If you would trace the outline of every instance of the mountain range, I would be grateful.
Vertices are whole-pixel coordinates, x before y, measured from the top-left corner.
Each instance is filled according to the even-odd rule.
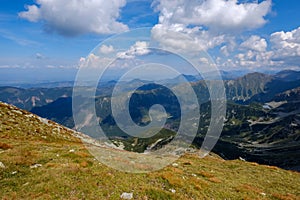
[[[242,157],[243,159],[264,164],[273,165],[288,169],[300,170],[300,134],[299,130],[300,122],[300,72],[288,70],[273,75],[258,73],[250,73],[240,77],[229,78],[231,74],[226,74],[228,78],[224,82],[227,99],[227,106],[226,119],[221,137],[213,151],[225,159],[236,159]],[[144,140],[130,137],[118,128],[111,113],[110,102],[110,96],[116,81],[103,84],[97,89],[96,106],[96,111],[100,120],[99,124],[110,138],[117,146],[121,142],[124,149],[139,152],[143,152],[152,148],[156,149],[167,143],[177,130],[181,115],[178,103],[171,92],[159,85],[152,84],[148,81],[134,80],[127,83],[127,91],[141,83],[145,83],[132,96],[130,113],[134,122],[141,126],[149,124],[148,110],[153,104],[160,103],[171,117],[167,121],[165,127],[160,134],[148,140]],[[37,88],[25,89],[9,87],[0,87],[0,100],[30,111],[40,116],[54,121],[70,128],[74,128],[74,121],[72,117],[72,88]],[[190,82],[201,104],[201,119],[197,135],[193,143],[194,147],[200,147],[210,122],[210,100],[206,82],[198,77],[185,76]],[[178,78],[164,81],[171,87],[177,87],[183,84]],[[156,140],[162,141],[153,146]]]

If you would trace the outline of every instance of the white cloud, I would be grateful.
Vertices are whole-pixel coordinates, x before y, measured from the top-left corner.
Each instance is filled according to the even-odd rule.
[[[227,40],[227,44],[221,47],[220,50],[222,54],[228,57],[232,51],[233,52],[236,48],[237,44],[236,45],[235,37],[229,37]]]
[[[252,68],[266,68],[271,66],[275,66],[280,64],[272,61],[273,52],[272,51],[268,51],[264,52],[248,50],[249,51],[243,52],[245,53],[240,53],[235,56],[236,60],[236,64],[241,67]]]
[[[243,30],[254,29],[262,26],[267,22],[264,18],[270,10],[272,2],[271,0],[267,0],[260,3],[254,2],[243,3],[239,3],[238,0],[191,0],[187,1],[183,0],[156,0],[156,9],[160,12],[160,16],[159,20],[161,24],[176,24],[195,25],[204,26],[221,31]]]
[[[238,31],[251,30],[263,26],[266,22],[265,17],[271,9],[271,0],[267,0],[260,3],[256,2],[240,3],[236,0],[191,0],[187,1],[183,0],[155,0],[153,5],[160,14],[159,19],[159,24],[153,27],[152,32],[153,38],[159,42],[165,47],[169,47],[175,50],[182,50],[197,51],[210,49],[223,44],[223,54],[228,55],[230,51],[232,51],[235,45],[233,41],[234,34]],[[225,43],[230,43],[229,45],[225,45]]]
[[[225,42],[225,35],[214,35],[207,31],[203,30],[199,30],[199,27],[191,28],[187,28],[181,24],[175,24],[167,26],[161,24],[157,24],[159,25],[154,26],[152,30],[152,35],[153,39],[159,42],[161,46],[162,46],[173,51],[196,52],[213,48]]]
[[[100,53],[104,54],[108,54],[114,52],[114,47],[112,45],[106,46],[108,45],[102,45],[99,50],[100,50]]]
[[[203,57],[202,56],[199,60],[200,62],[205,64],[209,64],[209,60],[207,58]]]
[[[275,54],[274,59],[290,59],[300,61],[300,27],[296,29],[289,32],[284,32],[284,31],[272,33],[270,40],[272,44]]]
[[[39,8],[35,5],[30,5],[32,6],[26,6],[27,11],[26,11],[19,13],[19,16],[25,19],[26,19],[31,22],[36,22],[40,19],[41,15],[40,17],[40,12]]]
[[[93,52],[100,52],[100,54],[98,53],[90,53],[86,58],[82,57],[79,59],[78,64],[79,68],[86,69],[106,69],[106,68],[119,70],[117,69],[120,69],[131,68],[138,65],[143,64],[143,60],[135,59],[137,55],[138,56],[147,55],[151,51],[147,48],[149,47],[149,43],[144,41],[137,41],[135,44],[130,47],[127,51],[117,52],[117,50],[111,45],[103,45],[99,47]]]
[[[0,65],[0,69],[7,69],[18,68],[18,66],[4,65]]]
[[[122,52],[117,53],[117,57],[123,59],[132,59],[138,56],[146,55],[150,53],[149,47],[149,43],[144,41],[137,41],[134,45],[129,48],[129,50]]]
[[[243,48],[255,51],[263,52],[266,51],[267,46],[267,42],[264,38],[260,38],[262,37],[256,35],[252,35],[252,36],[242,43],[240,46]]]
[[[92,53],[86,58],[81,57],[79,61],[79,68],[91,68],[89,69],[98,68],[104,68],[108,66],[108,65],[114,61],[114,59],[113,58],[98,56],[93,53]]]
[[[42,21],[44,23],[46,31],[55,32],[67,36],[72,36],[86,33],[109,34],[128,30],[128,26],[117,21],[120,14],[120,9],[125,6],[127,0],[112,0],[108,1],[104,0],[91,0],[87,1],[69,0],[37,0],[35,5],[27,6],[27,11],[20,12],[19,16],[32,22]]]
[[[128,59],[127,57],[123,59],[118,59],[110,57],[108,57],[98,56],[92,53],[86,58],[81,57],[78,63],[78,67],[81,69],[84,69],[84,71],[92,76],[95,75],[95,71],[92,70],[105,70],[106,75],[111,76],[115,76],[116,74],[114,73],[120,73],[121,71],[119,70],[126,70],[131,69],[137,66],[144,64],[145,63],[141,60],[135,59]],[[87,71],[90,70],[92,71]]]
[[[44,55],[40,53],[36,53],[35,55],[36,59],[44,59],[46,57]]]
[[[240,48],[236,49],[236,51],[229,53],[226,46],[223,46],[220,50],[231,58],[227,60],[222,59],[217,62],[218,66],[223,67],[230,68],[239,67],[258,70],[257,69],[271,70],[274,69],[281,69],[279,70],[288,69],[300,70],[300,27],[291,31],[282,31],[271,34],[268,41],[265,39],[255,35],[251,36],[240,44]]]

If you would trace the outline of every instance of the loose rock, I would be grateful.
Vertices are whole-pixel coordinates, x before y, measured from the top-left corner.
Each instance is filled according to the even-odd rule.
[[[176,163],[173,163],[172,165],[173,167],[177,167],[180,166]]]
[[[171,189],[170,190],[172,193],[176,193],[176,190],[175,189]]]
[[[31,169],[41,167],[43,166],[40,164],[37,164],[30,166]]]
[[[123,195],[119,196],[123,199],[124,199],[128,200],[133,199],[133,193],[127,193],[125,192],[121,194]]]
[[[2,169],[6,168],[4,164],[1,162],[0,163],[0,168],[4,168]]]

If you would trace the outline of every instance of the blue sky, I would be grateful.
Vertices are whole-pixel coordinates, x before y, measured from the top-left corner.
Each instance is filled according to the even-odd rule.
[[[80,59],[86,57],[94,47],[107,38],[117,33],[143,27],[153,27],[153,37],[163,44],[169,37],[163,34],[165,30],[178,31],[191,37],[195,43],[191,44],[206,50],[213,58],[221,70],[274,71],[285,69],[300,69],[300,18],[300,1],[296,0],[235,1],[211,0],[207,3],[201,0],[182,1],[158,0],[151,1],[147,0],[128,0],[102,1],[86,0],[83,5],[74,0],[53,0],[49,1],[41,0],[36,1],[28,0],[2,0],[0,10],[0,73],[2,83],[8,81],[52,81],[71,80],[76,74]],[[199,8],[198,12],[192,12],[195,7]],[[250,5],[255,7],[254,11],[250,9]],[[32,6],[30,11],[28,6]]]

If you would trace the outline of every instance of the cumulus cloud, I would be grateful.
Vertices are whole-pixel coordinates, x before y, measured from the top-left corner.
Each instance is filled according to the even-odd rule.
[[[255,35],[250,37],[246,40],[240,44],[240,48],[236,55],[231,55],[235,58],[230,62],[224,61],[222,62],[217,63],[221,66],[243,67],[255,69],[260,68],[269,69],[273,68],[288,69],[300,69],[300,27],[291,31],[284,31],[276,32],[271,34],[269,42],[265,39]]]
[[[229,56],[231,52],[232,52],[236,49],[237,43],[236,45],[235,37],[229,37],[227,40],[227,44],[221,47],[220,50],[223,55],[228,56]]]
[[[153,39],[160,42],[163,47],[172,51],[181,51],[188,52],[206,50],[212,48],[221,44],[225,41],[225,35],[211,35],[209,31],[201,30],[197,28],[187,28],[181,24],[174,24],[167,26],[161,24],[157,24],[159,25],[154,26],[152,30],[152,35]]]
[[[117,52],[117,50],[111,45],[104,45],[100,46],[98,52],[99,50],[100,54],[91,53],[87,58],[82,57],[80,58],[78,64],[79,68],[92,69],[102,68],[103,69],[107,67],[111,68],[112,69],[123,69],[128,68],[139,65],[139,64],[143,64],[143,60],[136,59],[135,60],[136,56],[140,56],[149,54],[151,51],[147,48],[149,47],[149,43],[144,41],[138,41],[133,45],[126,51]],[[109,54],[113,52],[116,52],[116,54]]]
[[[112,45],[106,46],[108,45],[102,45],[99,50],[100,50],[100,53],[104,54],[108,54],[114,52],[114,47]]]
[[[149,47],[149,43],[144,41],[137,41],[134,45],[129,48],[129,50],[122,52],[117,53],[117,57],[123,59],[132,59],[138,56],[146,55],[150,53]]]
[[[242,43],[240,46],[243,48],[255,51],[263,52],[266,51],[267,46],[267,42],[264,38],[260,38],[262,37],[256,35],[252,35],[252,36]]]
[[[203,57],[202,56],[199,60],[200,62],[205,64],[209,64],[209,60],[207,58]]]
[[[261,3],[256,2],[240,3],[236,0],[191,0],[187,1],[183,0],[156,0],[156,8],[161,14],[159,19],[160,23],[164,24],[173,23],[205,26],[220,31],[227,31],[249,29],[254,29],[260,27],[266,23],[265,17],[270,10],[271,6],[271,0],[262,1]]]
[[[40,12],[39,8],[35,5],[30,5],[32,6],[26,6],[27,11],[26,11],[19,13],[19,16],[25,19],[26,19],[31,22],[36,22],[40,19],[41,15],[40,17]]]
[[[163,46],[170,46],[173,48],[187,49],[197,51],[210,49],[223,44],[232,40],[232,36],[238,31],[251,30],[263,26],[266,22],[265,17],[271,9],[271,0],[268,0],[260,2],[252,2],[240,3],[236,0],[192,0],[188,1],[182,0],[155,0],[153,5],[160,14],[159,19],[159,23],[153,28],[152,32],[153,38],[160,42]],[[231,47],[223,45],[223,52],[227,55]],[[175,33],[180,33],[188,36],[183,39],[181,35]],[[176,39],[177,36],[180,39]]]
[[[272,56],[274,55],[272,51],[264,51],[266,52],[248,50],[248,51],[241,53],[238,54],[234,57],[236,58],[235,62],[238,67],[255,68],[264,68],[272,66],[276,66],[281,63],[279,63],[272,61]]]
[[[87,1],[69,0],[37,0],[35,5],[26,6],[27,10],[19,13],[19,16],[32,22],[42,21],[45,25],[45,29],[50,32],[55,32],[67,36],[73,36],[86,33],[107,34],[120,32],[128,30],[127,25],[117,21],[120,14],[120,9],[125,6],[127,0],[112,0],[108,1],[102,0],[91,0]]]
[[[95,53],[90,53],[86,58],[82,57],[79,59],[78,66],[79,68],[90,69],[96,69],[105,68],[114,61],[114,58],[106,57],[99,56],[94,54]]]
[[[297,59],[299,62],[300,60],[300,27],[298,27],[298,28],[289,32],[284,32],[284,31],[272,33],[270,40],[272,44],[275,54],[274,58],[277,59],[284,59],[288,58],[293,59]]]

